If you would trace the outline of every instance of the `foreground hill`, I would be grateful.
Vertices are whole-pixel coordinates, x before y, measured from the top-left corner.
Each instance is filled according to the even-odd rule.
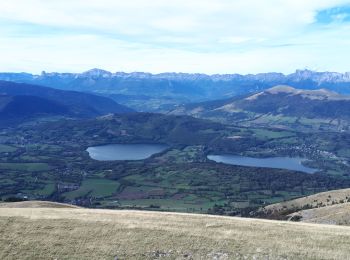
[[[37,114],[48,114],[67,115],[79,117],[93,117],[103,115],[110,113],[123,113],[132,112],[132,110],[124,106],[120,105],[108,98],[80,92],[59,90],[40,86],[26,84],[22,84],[4,81],[0,81],[0,93],[3,96],[14,97],[9,101],[16,102],[13,106],[10,102],[0,101],[0,108],[7,109],[7,115],[18,116],[32,113]]]
[[[293,88],[289,86],[275,86],[275,87],[250,95],[222,100],[192,104],[182,105],[173,110],[170,114],[184,114],[230,123],[240,124],[250,126],[262,126],[285,127],[302,130],[313,128],[318,130],[331,128],[341,130],[346,130],[349,128],[350,114],[350,97],[333,92],[325,89],[313,90],[302,90]]]
[[[2,233],[0,240],[0,259],[7,259],[157,259],[161,258],[178,259],[347,259],[349,254],[350,228],[346,227],[238,218],[202,215],[132,211],[124,211],[60,208],[35,208],[0,208],[0,229]]]

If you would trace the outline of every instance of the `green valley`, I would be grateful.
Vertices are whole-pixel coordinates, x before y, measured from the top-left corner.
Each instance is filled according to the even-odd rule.
[[[64,120],[49,122],[41,122],[10,129],[3,129],[0,135],[4,149],[0,163],[1,179],[1,196],[4,201],[12,198],[23,199],[45,199],[98,208],[125,208],[237,215],[249,215],[249,211],[264,205],[334,189],[350,187],[350,181],[347,149],[350,139],[347,133],[340,133],[305,134],[286,130],[234,127],[186,116],[172,116],[144,113],[108,116],[95,119],[73,120]],[[315,166],[321,171],[311,174],[279,169],[246,167],[215,163],[207,159],[209,153],[223,153],[238,154],[257,157],[280,156],[299,156],[310,159],[306,165]],[[91,159],[86,151],[87,147],[110,143],[161,143],[170,145],[168,149],[147,159],[138,161],[97,161]]]

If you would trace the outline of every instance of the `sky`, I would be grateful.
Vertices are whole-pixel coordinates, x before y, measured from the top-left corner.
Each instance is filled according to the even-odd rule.
[[[41,73],[41,71],[52,72],[81,72],[94,68],[106,69],[113,72],[120,71],[128,72],[141,71],[154,73],[171,72],[205,73],[209,74],[278,72],[291,73],[298,69],[309,69],[317,71],[334,71],[343,72],[350,71],[350,0],[166,0],[0,0],[0,71]]]

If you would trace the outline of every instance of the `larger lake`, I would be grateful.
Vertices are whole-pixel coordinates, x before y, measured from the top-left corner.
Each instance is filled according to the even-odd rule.
[[[260,158],[256,158],[240,156],[232,155],[208,155],[208,159],[218,162],[233,165],[245,166],[269,168],[274,168],[292,170],[299,171],[307,173],[314,173],[318,171],[317,169],[310,168],[303,165],[302,166],[302,162],[306,159],[298,158],[282,157]]]
[[[161,152],[167,149],[168,147],[167,145],[157,144],[109,144],[111,145],[96,146],[87,148],[87,151],[92,159],[103,161],[126,160],[142,160],[148,158],[154,154]]]

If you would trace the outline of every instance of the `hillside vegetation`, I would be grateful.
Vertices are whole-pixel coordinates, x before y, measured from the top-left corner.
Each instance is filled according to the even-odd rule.
[[[103,210],[61,207],[56,204],[50,205],[39,202],[39,206],[45,206],[45,208],[35,207],[36,202],[31,202],[28,208],[0,208],[0,259],[157,259],[161,258],[176,259],[347,259],[349,255],[350,228],[345,227],[262,220],[190,214]]]
[[[16,96],[12,97],[3,95],[0,95],[0,116],[1,124],[0,126],[9,125],[17,122],[21,122],[29,118],[35,118],[47,116],[72,116],[72,114],[67,107],[60,104],[54,101],[49,100],[38,97],[32,96]]]
[[[56,115],[83,118],[90,117],[94,117],[112,113],[126,113],[133,112],[133,110],[119,104],[108,98],[83,92],[57,90],[52,88],[34,85],[15,83],[14,82],[0,81],[0,119],[2,120],[16,118],[21,118],[36,117],[39,115]]]

